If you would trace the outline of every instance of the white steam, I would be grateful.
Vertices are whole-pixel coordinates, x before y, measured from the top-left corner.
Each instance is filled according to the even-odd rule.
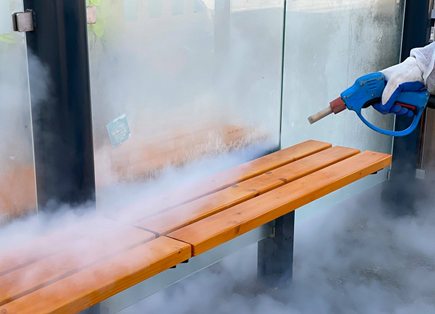
[[[138,201],[144,201],[149,197],[154,196],[198,180],[212,174],[222,171],[240,164],[247,160],[254,159],[266,153],[262,147],[251,147],[251,149],[247,149],[242,152],[237,152],[225,154],[215,157],[204,158],[190,164],[182,168],[178,168],[168,167],[162,171],[159,177],[148,181],[144,183],[139,183],[141,182],[120,184],[101,189],[102,196],[97,211],[103,215],[113,210],[121,210],[125,207]],[[68,205],[56,204],[58,211],[55,213],[45,214],[41,212],[36,216],[18,220],[3,226],[0,229],[0,263],[1,261],[1,253],[14,246],[31,240],[37,237],[49,234],[55,231],[61,231],[79,222],[86,222],[94,218],[96,214],[95,211],[88,211],[88,205],[83,205],[77,208],[72,208]],[[193,198],[195,191],[192,191]],[[234,173],[235,178],[238,173]],[[188,195],[183,195],[183,197],[188,197]]]
[[[168,17],[164,11],[163,17],[152,19],[141,10],[136,22],[120,23],[124,11],[111,6],[105,22],[105,35],[101,38],[90,33],[94,138],[100,211],[104,212],[123,208],[137,201],[194,181],[257,157],[276,147],[278,143],[282,40],[282,11],[275,2],[268,10],[247,12],[231,16],[228,34],[215,36],[221,25],[214,25],[214,15],[208,12]],[[267,290],[256,281],[256,247],[249,247],[224,260],[219,264],[198,274],[127,309],[123,313],[265,313],[316,314],[435,313],[435,215],[430,204],[420,210],[416,217],[392,218],[384,212],[392,209],[379,203],[377,191],[372,191],[296,224],[294,282],[289,290]],[[26,74],[21,62],[26,57],[23,51],[3,44],[0,59],[2,66],[18,65],[21,72],[0,73],[0,109],[6,100],[8,111],[0,117],[0,177],[4,177],[11,159],[14,170],[20,158],[33,170],[32,156],[5,156],[5,152],[21,152],[23,140],[31,152],[30,132],[16,129],[17,121],[21,119],[17,104],[28,106]],[[83,214],[86,208],[72,210],[66,205],[59,205],[60,211],[54,216],[41,215],[14,222],[0,228],[0,265],[5,252],[51,232],[67,230],[77,223],[87,223],[96,213]],[[129,121],[132,137],[114,150],[109,144],[105,125],[124,113]],[[148,174],[154,169],[161,171],[145,183],[119,181],[137,171]],[[35,105],[46,96],[47,80],[41,78],[40,95],[32,99]],[[84,242],[63,243],[81,252],[89,247],[84,236]],[[238,126],[245,130],[238,143],[232,136]],[[77,254],[77,265],[86,265],[86,256]],[[0,222],[5,208],[0,195]],[[118,168],[127,168],[127,175],[120,175]],[[30,122],[30,109],[24,119]],[[31,60],[29,66],[40,66]],[[179,162],[173,161],[175,151]],[[104,16],[104,6],[98,14]],[[208,0],[209,9],[215,6]],[[6,132],[11,140],[4,140]]]
[[[32,124],[28,74],[28,67],[39,74],[38,87],[33,91],[32,104],[35,109],[39,108],[40,102],[48,96],[48,73],[44,66],[32,55],[31,51],[26,52],[25,38],[21,33],[1,35],[3,40],[0,40],[0,168],[0,224],[12,218],[32,212],[36,209],[36,194],[33,152]]]
[[[208,156],[215,156],[242,149],[261,143],[264,149],[277,148],[279,144],[282,36],[283,28],[283,9],[262,0],[263,7],[272,10],[254,10],[237,14],[221,6],[218,1],[206,1],[206,8],[198,9],[204,2],[197,0],[182,1],[135,1],[134,14],[130,16],[121,0],[97,6],[98,16],[105,19],[103,36],[97,30],[99,26],[91,26],[89,34],[94,140],[97,184],[99,188],[125,181],[132,182],[141,176],[146,178],[158,176],[161,169],[168,165],[180,167]],[[122,114],[126,115],[132,137],[115,149],[110,146],[105,126]],[[99,193],[98,200],[103,200]]]
[[[256,246],[251,246],[225,259],[219,264],[203,271],[122,311],[123,314],[138,313],[215,313],[224,314],[228,313],[255,314],[267,313],[278,314],[368,314],[379,313],[386,314],[435,313],[435,217],[434,206],[429,201],[419,208],[416,216],[394,218],[391,214],[394,209],[380,202],[380,185],[373,189],[365,192],[316,215],[296,223],[295,240],[295,260],[293,284],[290,289],[281,290],[267,289],[256,281]]]

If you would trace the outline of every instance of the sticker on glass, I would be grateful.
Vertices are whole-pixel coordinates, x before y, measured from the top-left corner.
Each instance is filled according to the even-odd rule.
[[[130,132],[127,120],[125,114],[124,114],[105,126],[108,132],[110,141],[113,148],[117,147],[119,145],[127,140],[130,136]]]

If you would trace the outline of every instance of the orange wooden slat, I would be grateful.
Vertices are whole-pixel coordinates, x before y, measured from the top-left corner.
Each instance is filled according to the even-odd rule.
[[[230,208],[226,210],[168,234],[169,237],[191,244],[193,251],[191,255],[195,256],[286,214],[306,204],[368,175],[384,168],[391,164],[391,155],[367,151],[362,153],[311,174],[265,194]]]
[[[191,249],[190,245],[164,237],[160,237],[130,250],[120,255],[113,257],[93,266],[22,297],[0,307],[0,313],[15,314],[54,314],[77,313],[114,295],[163,271],[184,261],[191,257]]]
[[[155,238],[154,234],[132,227],[126,227],[107,234],[102,235],[98,238],[84,238],[79,243],[75,243],[70,246],[66,246],[65,251],[36,262],[14,271],[6,274],[0,277],[0,305],[8,302],[79,271],[109,257],[126,251],[134,247],[138,246]]]
[[[0,277],[8,272],[18,269],[36,261],[40,260],[63,250],[70,245],[72,245],[76,242],[85,237],[93,237],[107,232],[111,232],[122,227],[122,224],[103,217],[97,217],[84,221],[80,221],[69,226],[64,229],[56,231],[52,233],[35,239],[13,247],[4,251],[0,251]]]
[[[337,146],[314,154],[266,173],[245,181],[233,186],[172,209],[158,215],[139,221],[133,225],[163,235],[217,213],[221,211],[265,193],[271,190],[340,161],[355,155],[359,153],[359,150]]]
[[[35,174],[33,163],[31,165],[26,164],[19,166],[15,163],[13,169],[9,172],[0,177],[0,224],[15,218],[32,213],[36,213],[36,197]],[[2,169],[8,169],[8,167],[3,165]]]
[[[232,185],[249,179],[276,168],[331,147],[332,144],[311,140],[305,142],[265,156],[205,178],[178,188],[146,199],[138,202],[132,205],[108,214],[108,217],[125,222],[134,222],[164,211],[226,188]]]

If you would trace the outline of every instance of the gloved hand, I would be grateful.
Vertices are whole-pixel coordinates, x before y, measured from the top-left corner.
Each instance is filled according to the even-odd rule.
[[[419,91],[425,87],[423,77],[423,73],[418,66],[415,57],[409,57],[404,62],[381,71],[385,75],[387,83],[382,95],[382,103],[372,106],[377,110],[383,114],[394,113],[398,115],[405,115],[409,117],[414,117],[414,112],[394,103],[401,92],[410,91]]]

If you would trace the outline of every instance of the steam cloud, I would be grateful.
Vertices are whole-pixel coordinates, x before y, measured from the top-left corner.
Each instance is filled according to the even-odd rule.
[[[284,290],[274,290],[262,286],[256,279],[256,246],[248,247],[228,257],[218,264],[201,272],[122,311],[123,314],[136,313],[239,313],[308,314],[315,313],[336,314],[359,313],[363,314],[382,313],[406,314],[411,313],[435,313],[435,213],[430,199],[419,204],[416,216],[395,217],[391,214],[394,209],[381,202],[379,185],[316,215],[296,223],[294,279],[291,288]],[[80,217],[70,212],[66,206],[56,217],[48,219],[42,215],[13,223],[3,227],[0,232],[0,253],[16,245],[57,229],[64,229],[73,224],[90,218],[90,214]],[[172,179],[176,173],[182,177],[185,173],[179,169],[174,169],[167,173]],[[155,182],[149,182],[150,187],[160,186]],[[85,264],[85,259],[77,261]],[[210,166],[203,162],[204,168]]]
[[[158,293],[127,309],[122,313],[265,313],[316,314],[435,313],[435,215],[429,202],[420,208],[417,216],[393,218],[386,212],[394,209],[379,203],[378,187],[337,206],[296,224],[294,282],[288,290],[267,290],[256,281],[256,246],[249,247],[225,259],[221,263],[201,272],[166,290]],[[230,55],[221,52],[229,61],[224,67],[216,66],[211,57],[214,41],[209,16],[197,16],[193,28],[200,25],[196,32],[184,29],[192,35],[188,39],[176,33],[166,38],[160,36],[168,30],[163,28],[158,32],[133,32],[135,28],[159,30],[157,20],[127,26],[126,35],[122,42],[110,43],[110,28],[106,29],[106,46],[119,47],[105,52],[101,39],[91,43],[91,53],[95,138],[95,147],[105,153],[102,147],[107,141],[104,125],[125,112],[133,125],[133,133],[144,137],[174,124],[183,127],[198,119],[215,120],[226,123],[238,123],[241,116],[248,112],[252,123],[264,123],[270,134],[277,134],[278,105],[273,113],[269,110],[261,111],[265,103],[279,103],[281,34],[274,31],[282,27],[282,13],[278,10],[266,18],[266,27],[259,28],[256,15],[251,16],[250,23],[242,27],[240,21],[235,21],[228,42],[232,45]],[[135,201],[187,183],[259,156],[276,143],[267,143],[268,147],[252,147],[241,152],[199,159],[180,169],[166,168],[157,178],[146,183],[120,184],[100,190],[99,207],[108,210],[121,208]],[[47,217],[42,214],[9,224],[0,228],[0,263],[2,252],[40,236],[91,218],[94,214],[78,215],[69,211],[69,207],[65,204],[56,216]],[[25,75],[13,72],[0,77],[0,98],[8,94],[11,110],[10,115],[1,115],[1,125],[12,128],[12,123],[20,118],[12,103],[27,103]],[[263,33],[246,40],[246,30],[251,28]],[[12,52],[5,61],[20,64],[20,59]],[[188,67],[189,71],[174,73],[174,69]],[[14,86],[21,86],[18,90],[8,89],[8,81]],[[263,64],[263,60],[276,60],[274,65]],[[104,162],[104,157],[97,152],[97,160]],[[43,84],[41,88],[41,99],[47,86]],[[10,151],[9,147],[1,147],[1,152]],[[159,21],[168,28],[168,20]],[[23,163],[32,163],[30,155]],[[7,143],[11,147],[18,144],[12,141]],[[180,17],[175,26],[184,23]],[[157,42],[149,48],[146,42]],[[11,156],[0,156],[2,162]],[[234,84],[245,82],[233,90]],[[31,60],[29,66],[39,66]],[[30,133],[24,130],[23,139]],[[268,38],[266,42],[255,38]],[[228,122],[230,116],[238,118]],[[143,93],[144,87],[151,92]],[[268,49],[272,45],[279,49]]]
[[[40,104],[48,95],[49,74],[47,70],[33,55],[29,50],[26,54],[25,37],[17,33],[12,35],[10,43],[0,42],[0,107],[2,112],[0,118],[0,225],[6,221],[34,211],[36,202],[36,196],[34,176],[32,128],[32,123],[28,77],[28,67],[39,74],[38,86],[32,93],[32,104],[34,108],[42,110]],[[36,109],[33,114],[38,115],[39,113]]]
[[[203,271],[122,311],[123,314],[144,313],[225,313],[258,314],[263,313],[284,314],[369,314],[380,313],[384,314],[435,313],[435,213],[430,199],[420,205],[416,216],[406,216],[393,218],[391,214],[395,209],[381,203],[379,186],[296,224],[295,237],[295,260],[293,284],[289,289],[283,290],[266,289],[256,281],[256,246],[251,246],[228,257],[219,264]]]

